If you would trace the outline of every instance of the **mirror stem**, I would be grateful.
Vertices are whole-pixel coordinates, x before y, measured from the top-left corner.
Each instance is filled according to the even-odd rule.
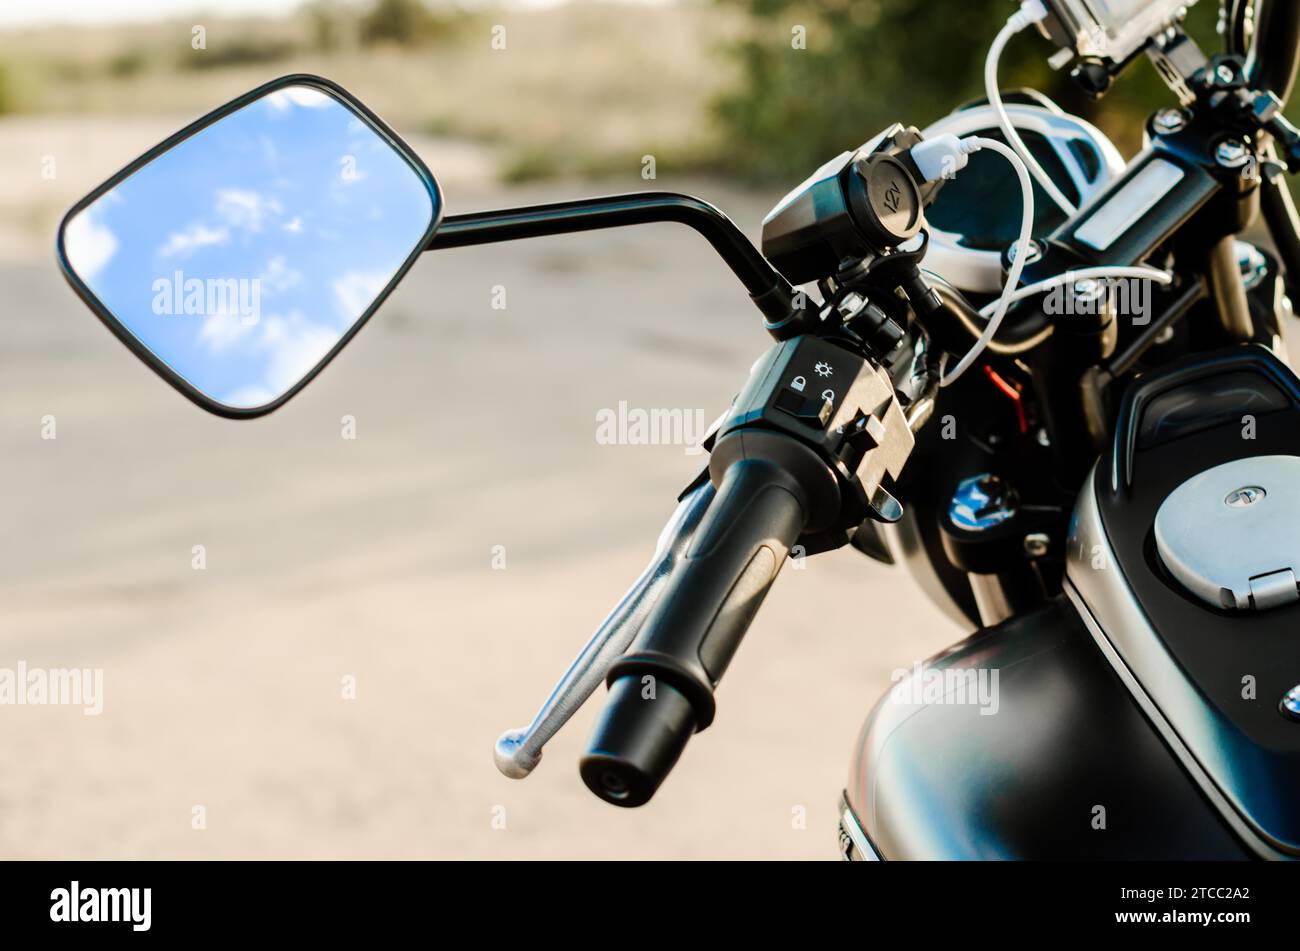
[[[745,286],[752,299],[765,316],[767,330],[780,340],[801,332],[802,313],[791,285],[781,276],[727,216],[712,204],[691,196],[667,192],[646,192],[616,195],[445,217],[425,251],[655,222],[670,221],[688,225],[706,238]]]

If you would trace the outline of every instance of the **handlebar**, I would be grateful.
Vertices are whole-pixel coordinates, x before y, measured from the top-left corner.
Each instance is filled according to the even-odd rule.
[[[668,192],[646,192],[614,195],[445,217],[425,250],[437,250],[543,236],[549,236],[655,222],[677,222],[691,227],[704,237],[745,286],[753,302],[764,315],[766,329],[777,339],[785,339],[802,331],[803,300],[731,220],[714,205],[692,196]]]
[[[708,478],[717,491],[655,606],[646,617],[629,652],[610,667],[606,680],[610,694],[579,770],[593,794],[617,806],[632,807],[647,803],[680,757],[691,734],[709,727],[715,715],[714,691],[796,540],[811,553],[839,547],[866,517],[894,521],[902,510],[880,482],[898,475],[913,445],[913,436],[888,372],[868,359],[820,338],[806,335],[776,345],[755,364],[748,383],[719,422],[710,452]]]
[[[818,504],[812,495],[834,478],[813,452],[789,437],[760,432],[732,438],[756,444],[725,466],[715,496],[667,589],[645,622],[632,652],[613,665],[607,678],[610,690],[608,703],[579,768],[584,782],[596,795],[612,804],[631,807],[647,802],[679,758],[691,734],[707,727],[714,717],[713,692],[792,548]],[[724,443],[714,449],[714,459],[728,455]],[[818,484],[818,470],[825,473],[825,482]]]
[[[602,678],[609,687],[608,701],[579,772],[598,797],[622,807],[647,803],[676,762],[691,734],[709,726],[716,712],[712,694],[796,540],[808,555],[844,546],[865,519],[895,521],[903,510],[882,483],[899,475],[914,444],[913,430],[888,369],[855,348],[850,330],[845,339],[830,340],[806,333],[773,345],[751,368],[750,378],[703,442],[710,453],[708,470],[691,483],[661,538],[650,566],[575,660],[528,728],[503,733],[494,750],[498,767],[508,776],[521,779],[537,765],[543,745],[575,712]],[[921,419],[929,398],[914,393],[909,410]]]

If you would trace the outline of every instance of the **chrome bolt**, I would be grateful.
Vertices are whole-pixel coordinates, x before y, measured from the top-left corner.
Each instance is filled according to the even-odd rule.
[[[1223,63],[1218,66],[1215,71],[1215,75],[1216,79],[1225,84],[1230,84],[1235,80],[1236,74],[1233,68],[1227,63]]]
[[[1047,554],[1050,547],[1050,539],[1048,535],[1044,533],[1032,533],[1025,536],[1023,542],[1025,554],[1031,558],[1039,558]]]
[[[1153,126],[1159,134],[1170,134],[1178,132],[1187,125],[1187,116],[1182,110],[1171,108],[1165,108],[1156,113],[1153,120]]]
[[[1217,163],[1221,166],[1229,168],[1236,168],[1245,164],[1250,159],[1250,153],[1244,143],[1236,140],[1226,140],[1217,147],[1215,155]]]
[[[1097,303],[1108,296],[1108,286],[1100,280],[1085,278],[1073,283],[1071,289],[1075,299],[1080,302]]]
[[[1029,265],[1037,262],[1042,259],[1044,251],[1042,243],[1036,239],[1031,238],[1027,245],[1025,265]],[[1006,253],[1008,264],[1014,264],[1018,242],[1009,246]]]

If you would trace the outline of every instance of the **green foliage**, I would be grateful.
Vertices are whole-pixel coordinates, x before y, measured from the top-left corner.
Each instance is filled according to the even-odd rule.
[[[742,85],[715,102],[715,112],[724,132],[728,151],[746,174],[764,178],[798,179],[843,149],[854,148],[892,122],[923,127],[968,100],[983,97],[983,62],[990,42],[1015,6],[1008,0],[720,0],[745,7],[752,16],[754,30],[731,48],[741,67]],[[1146,61],[1135,62],[1101,103],[1090,102],[1065,75],[1053,72],[1045,61],[1053,48],[1034,32],[1014,38],[1003,55],[999,72],[1001,89],[1031,86],[1051,96],[1065,109],[1096,122],[1126,151],[1138,147],[1145,114],[1175,100]],[[1220,49],[1214,28],[1217,3],[1201,0],[1189,16],[1188,29],[1210,54]],[[794,48],[796,26],[806,29],[806,49]]]
[[[538,180],[555,178],[562,173],[561,163],[554,150],[542,148],[514,149],[499,172],[500,180],[508,184],[520,184]]]
[[[290,40],[278,38],[260,38],[250,34],[225,38],[218,42],[209,41],[208,48],[199,50],[186,49],[179,59],[178,64],[182,69],[201,70],[212,70],[238,66],[272,64],[288,58],[296,52],[296,45]]]
[[[321,52],[334,52],[342,45],[344,30],[344,13],[339,8],[335,0],[313,0],[304,6],[303,10],[309,24],[312,48]]]
[[[114,54],[107,62],[107,72],[111,77],[125,79],[136,75],[142,72],[148,64],[148,54],[142,49],[129,49]]]
[[[360,37],[364,43],[393,43],[407,45],[415,45],[426,41],[440,31],[441,23],[420,0],[377,0],[373,8],[360,19]]]

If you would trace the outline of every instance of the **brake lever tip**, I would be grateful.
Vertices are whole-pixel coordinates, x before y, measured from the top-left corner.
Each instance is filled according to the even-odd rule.
[[[512,729],[505,732],[498,738],[494,746],[494,761],[499,771],[507,777],[514,779],[525,779],[540,762],[542,752],[530,753],[524,749],[523,744],[529,732],[524,729]]]

